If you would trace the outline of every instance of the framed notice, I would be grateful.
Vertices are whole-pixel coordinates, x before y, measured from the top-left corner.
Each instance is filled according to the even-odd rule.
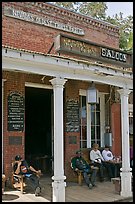
[[[13,92],[8,95],[8,131],[23,131],[24,129],[24,98],[20,93],[16,92]]]

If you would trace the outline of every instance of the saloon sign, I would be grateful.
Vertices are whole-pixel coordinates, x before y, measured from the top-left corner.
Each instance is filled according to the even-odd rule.
[[[127,54],[122,53],[117,51],[111,50],[113,49],[101,48],[101,56],[104,57],[114,60],[124,62],[126,62],[127,58]]]
[[[83,40],[78,39],[74,37],[68,36],[64,34],[61,34],[57,36],[55,40],[55,50],[59,53],[73,53],[74,55],[78,55],[84,59],[85,58],[90,59],[88,58],[94,59],[101,62],[103,61],[107,63],[116,64],[117,64],[123,67],[132,67],[132,55],[130,54],[117,49],[114,49],[97,44],[89,41]]]

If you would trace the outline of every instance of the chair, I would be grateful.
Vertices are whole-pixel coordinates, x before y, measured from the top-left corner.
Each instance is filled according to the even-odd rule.
[[[16,189],[21,191],[22,195],[24,191],[24,189],[26,186],[26,184],[24,180],[24,175],[17,175],[13,172],[12,171],[11,181],[12,187]],[[12,169],[14,165],[14,162],[12,162]]]

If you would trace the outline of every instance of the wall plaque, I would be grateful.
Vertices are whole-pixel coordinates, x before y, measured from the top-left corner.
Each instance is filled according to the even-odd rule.
[[[8,99],[8,131],[23,131],[24,129],[24,98],[21,94],[16,92],[13,92],[9,94]]]
[[[69,136],[69,144],[77,144],[77,137],[75,136]]]
[[[9,136],[9,145],[22,145],[22,136]]]

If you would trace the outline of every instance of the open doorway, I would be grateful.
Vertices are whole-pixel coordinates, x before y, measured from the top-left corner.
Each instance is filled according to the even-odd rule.
[[[52,120],[52,110],[53,112],[52,103],[52,95],[53,91],[51,89],[47,89],[30,87],[26,87],[25,90],[25,157],[28,162],[34,167],[37,169],[41,169],[44,174],[44,172],[49,173],[53,172],[52,171]]]

